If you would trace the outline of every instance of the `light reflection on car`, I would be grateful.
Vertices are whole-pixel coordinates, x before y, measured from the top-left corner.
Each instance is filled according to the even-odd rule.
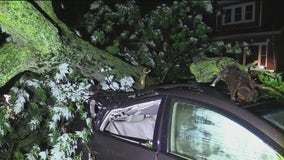
[[[242,106],[230,100],[229,96],[219,91],[215,88],[203,85],[193,83],[191,84],[178,84],[155,87],[151,89],[127,94],[126,98],[121,98],[118,103],[104,105],[95,98],[90,106],[92,114],[95,115],[95,132],[91,144],[94,151],[93,156],[98,160],[180,160],[192,159],[197,160],[276,160],[283,159],[284,151],[284,136],[283,132],[284,124],[284,105],[277,102],[271,102],[259,103]]]

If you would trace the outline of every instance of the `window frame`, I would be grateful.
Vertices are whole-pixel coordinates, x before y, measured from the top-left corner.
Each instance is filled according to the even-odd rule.
[[[257,54],[257,66],[267,68],[268,64],[268,51],[269,43],[268,45],[269,40],[265,41],[267,42],[262,42],[250,43],[249,46],[257,46],[257,53],[251,53],[253,54]],[[247,56],[244,53],[243,58],[243,64],[245,65],[247,64],[246,59]],[[263,55],[262,48],[262,47],[267,47],[265,48],[265,52]],[[264,61],[264,64],[262,64],[262,61]]]
[[[283,148],[279,147],[273,140],[264,133],[259,130],[259,129],[255,127],[250,123],[241,116],[243,115],[235,114],[232,112],[222,109],[224,107],[219,107],[214,104],[209,104],[205,102],[199,100],[184,98],[177,97],[173,97],[168,99],[166,111],[167,110],[170,112],[166,113],[165,117],[168,117],[166,122],[163,123],[167,123],[163,130],[164,134],[166,131],[167,139],[167,145],[163,147],[163,150],[165,150],[169,156],[178,157],[179,159],[190,160],[192,160],[188,157],[185,157],[181,155],[173,154],[175,153],[170,153],[170,133],[173,108],[173,104],[176,102],[188,102],[196,104],[198,104],[201,106],[219,114],[233,121],[243,127],[247,130],[253,134],[258,137],[266,143],[272,148],[276,151],[283,156],[284,156],[284,152]],[[237,107],[233,105],[232,107]],[[266,122],[265,122],[263,123],[268,123]]]
[[[256,12],[255,2],[249,2],[245,3],[242,3],[234,5],[226,6],[222,8],[223,12],[222,17],[222,25],[226,25],[239,24],[243,23],[254,22],[255,20],[255,10]],[[246,17],[246,7],[248,6],[252,6],[252,18],[247,20]],[[241,8],[241,20],[237,21],[235,19],[236,14],[236,10],[237,8]],[[231,10],[231,20],[230,22],[226,22],[226,10]]]

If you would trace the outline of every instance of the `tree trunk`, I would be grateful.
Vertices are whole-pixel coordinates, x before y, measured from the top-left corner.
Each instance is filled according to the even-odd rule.
[[[84,76],[101,81],[106,73],[99,72],[102,68],[109,67],[112,69],[108,74],[112,74],[119,78],[126,76],[132,76],[137,82],[143,73],[143,68],[131,65],[112,55],[93,46],[79,37],[69,30],[67,26],[57,18],[53,10],[51,1],[36,1],[32,2],[28,1],[0,1],[0,19],[1,29],[11,35],[12,42],[6,43],[0,48],[0,88],[4,85],[12,78],[16,75],[24,71],[31,71],[39,73],[43,73],[55,64],[66,62],[73,66],[78,68]]]

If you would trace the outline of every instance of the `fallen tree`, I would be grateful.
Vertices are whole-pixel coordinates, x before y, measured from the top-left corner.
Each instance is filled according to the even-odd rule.
[[[120,87],[124,89],[134,84],[136,88],[141,88],[144,84],[147,75],[141,66],[134,66],[108,53],[97,48],[85,41],[75,34],[63,23],[57,18],[52,7],[52,1],[0,1],[0,20],[1,30],[10,35],[10,41],[0,46],[0,88],[5,87],[5,95],[0,93],[0,159],[64,159],[68,158],[79,159],[82,155],[76,150],[78,146],[79,141],[87,142],[88,136],[92,133],[91,120],[87,115],[84,105],[88,100],[92,85],[96,85],[100,82],[105,83],[111,87],[115,88]],[[80,128],[74,128],[70,129],[69,124],[74,122],[79,123]],[[18,79],[7,87],[7,83],[16,77]]]
[[[119,79],[125,76],[132,76],[137,82],[143,73],[143,68],[131,65],[114,56],[96,48],[85,41],[69,30],[67,26],[59,20],[53,10],[51,1],[1,1],[0,10],[0,22],[2,31],[6,32],[11,36],[12,41],[3,45],[0,49],[0,87],[4,85],[12,78],[16,75],[24,71],[32,71],[38,73],[43,73],[55,66],[61,63],[65,62],[77,67],[84,76],[98,80],[98,81],[103,80],[106,75],[100,70],[107,67],[112,69],[107,73],[114,75]]]
[[[70,124],[75,122],[75,126],[81,127],[92,124],[90,119],[85,111],[84,105],[90,96],[91,84],[89,80],[97,80],[108,89],[124,88],[133,84],[135,79],[136,88],[143,88],[148,73],[156,68],[145,68],[130,65],[116,57],[96,48],[80,38],[58,19],[53,11],[51,1],[0,1],[0,18],[1,30],[7,32],[13,40],[0,47],[0,87],[4,85],[12,78],[21,73],[28,73],[22,75],[20,80],[15,83],[7,95],[0,97],[0,159],[43,159],[63,159],[68,158],[79,159],[81,155],[77,150],[77,142],[81,141],[86,142],[88,134],[92,133],[90,128],[69,128]],[[186,78],[191,77],[188,67],[191,61],[191,53],[221,52],[224,45],[217,44],[217,48],[210,45],[203,45],[207,40],[207,27],[203,24],[201,15],[197,14],[192,10],[196,16],[187,16],[179,15],[175,17],[189,17],[183,21],[188,25],[197,27],[190,29],[186,29],[180,32],[180,28],[174,29],[176,36],[169,34],[170,38],[163,39],[159,32],[155,43],[149,43],[147,48],[152,48],[152,57],[156,56],[161,63],[160,70],[155,70],[160,77],[160,82],[164,82],[167,76],[171,78],[181,74],[180,70],[186,70]],[[245,86],[252,90],[250,80],[243,74],[243,70],[239,68],[234,60],[223,58],[208,58],[203,61],[195,62],[191,65],[192,72],[199,82],[210,82],[219,77],[228,84],[230,90],[234,93],[232,98],[249,101],[254,100],[255,96],[243,96],[244,91],[240,92],[236,81],[227,80],[229,76],[225,76],[232,71],[237,72],[236,76],[244,77]],[[169,12],[167,5],[161,8],[157,8],[159,12],[154,12],[149,21],[145,21],[145,25],[153,19],[157,19],[157,27],[154,22],[149,29],[144,30],[151,34],[140,42],[151,42],[152,31],[163,27],[168,35],[168,18],[173,16],[164,16],[177,11]],[[186,53],[178,54],[164,44],[172,45],[171,37],[176,44],[172,46],[177,51],[191,49]],[[183,1],[182,5],[175,3],[174,9],[179,8],[187,12],[187,1]],[[159,48],[168,52],[155,55]],[[145,45],[138,45],[142,51],[148,53],[148,49],[144,50]],[[176,22],[172,21],[171,26],[177,26]],[[148,54],[139,54],[145,56],[149,59]],[[189,22],[193,22],[200,25],[193,25]],[[77,123],[82,120],[86,124]],[[156,43],[163,46],[152,45]]]
[[[240,64],[233,59],[228,57],[216,57],[214,58],[204,58],[200,60],[193,62],[190,66],[190,71],[194,76],[197,82],[204,83],[211,83],[211,86],[215,87],[220,80],[224,82],[228,88],[228,92],[231,96],[231,100],[236,101],[242,103],[250,103],[255,102],[259,99],[274,99],[283,100],[284,96],[283,88],[284,84],[282,78],[279,74],[270,72],[264,69],[260,69],[257,67],[249,66],[245,66]]]

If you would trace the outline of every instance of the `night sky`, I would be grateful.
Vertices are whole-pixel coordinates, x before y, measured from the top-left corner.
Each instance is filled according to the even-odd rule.
[[[90,4],[92,4],[95,0],[80,0],[75,1],[65,0],[57,1],[59,0],[53,0],[53,6],[58,17],[60,19],[70,27],[73,28],[84,27],[81,22],[84,15],[88,12]],[[174,0],[162,0],[164,1],[156,0],[136,0],[137,5],[140,6],[141,12],[143,14],[147,13],[152,10],[157,6],[163,3],[167,4],[171,4]],[[111,7],[115,4],[118,3],[124,3],[128,0],[104,0],[103,2],[107,4]],[[64,8],[61,8],[63,4]]]

